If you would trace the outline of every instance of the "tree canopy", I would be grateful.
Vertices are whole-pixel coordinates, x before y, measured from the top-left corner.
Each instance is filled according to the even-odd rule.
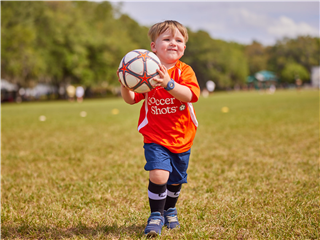
[[[33,1],[29,2],[1,1],[1,77],[11,82],[17,83],[22,86],[31,87],[40,82],[50,83],[58,86],[72,84],[80,84],[87,87],[101,85],[118,86],[116,72],[122,57],[128,52],[134,49],[142,48],[150,50],[150,41],[147,35],[148,27],[140,25],[127,15],[121,13],[121,7],[115,7],[108,2],[99,2],[72,1],[62,2]],[[248,45],[244,45],[212,38],[207,32],[203,31],[192,32],[189,28],[189,39],[185,54],[181,60],[192,66],[196,74],[201,88],[205,87],[206,81],[213,80],[216,84],[218,89],[225,89],[237,86],[244,86],[248,75],[252,75],[261,70],[267,70],[274,71],[283,82],[292,82],[292,76],[298,75],[304,81],[309,81],[309,73],[312,67],[319,65],[319,39],[307,36],[301,36],[295,39],[284,38],[272,46],[267,47],[255,41]]]

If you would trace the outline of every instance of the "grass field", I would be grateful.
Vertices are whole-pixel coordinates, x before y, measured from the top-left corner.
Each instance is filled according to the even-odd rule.
[[[1,199],[1,239],[144,239],[143,232],[149,213],[147,191],[148,173],[144,171],[143,138],[137,131],[137,121],[141,103],[133,106],[128,105],[120,98],[97,100],[86,100],[82,103],[58,102],[48,102],[13,104],[2,104]],[[183,185],[177,207],[182,228],[177,231],[163,230],[161,239],[319,239],[319,92],[315,90],[306,90],[300,91],[277,91],[274,95],[249,92],[215,93],[206,98],[201,98],[194,106],[200,123],[192,151],[188,174],[188,184]],[[46,116],[46,121],[39,121],[40,114]],[[230,112],[222,113],[222,107],[228,107]],[[80,111],[86,111],[87,117],[80,117]]]

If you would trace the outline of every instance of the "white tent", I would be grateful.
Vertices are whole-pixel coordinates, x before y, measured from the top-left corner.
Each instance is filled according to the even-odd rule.
[[[16,91],[18,90],[18,86],[15,84],[13,84],[7,81],[8,80],[1,79],[1,90],[5,90],[9,92]]]

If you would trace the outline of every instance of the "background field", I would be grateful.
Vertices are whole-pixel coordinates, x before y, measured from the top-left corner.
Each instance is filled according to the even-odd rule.
[[[144,160],[141,135],[136,130],[140,104],[132,106],[126,104],[120,99],[86,100],[82,103],[70,102],[45,102],[2,105],[1,198],[2,239],[143,239],[143,232],[149,213],[147,194],[148,173],[143,170]],[[319,91],[311,90],[293,91],[277,91],[274,95],[256,92],[215,93],[206,98],[202,98],[194,105],[200,125],[192,150],[188,181],[183,187],[178,204],[181,227],[179,231],[163,230],[162,239],[319,239],[319,214],[318,155],[319,147]],[[226,106],[231,110],[227,113],[222,113],[221,108]],[[39,121],[40,114],[46,116],[46,122]],[[87,117],[80,117],[80,111],[87,111]],[[114,109],[118,110],[119,114],[113,114]]]

